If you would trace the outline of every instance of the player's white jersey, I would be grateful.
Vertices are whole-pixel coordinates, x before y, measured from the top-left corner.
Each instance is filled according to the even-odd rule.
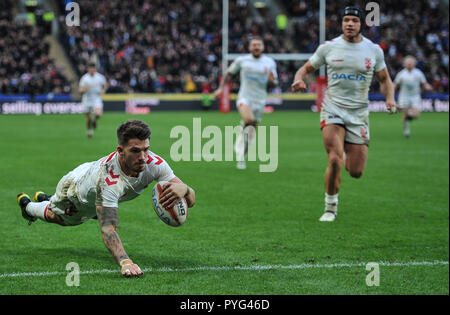
[[[83,93],[82,98],[82,102],[84,106],[88,107],[101,106],[102,104],[101,94],[100,93],[106,83],[106,78],[101,74],[96,71],[92,77],[89,73],[84,74],[81,78],[79,83],[80,87],[84,87],[88,85],[91,87],[87,91]]]
[[[228,70],[229,73],[234,74],[240,71],[240,87],[238,95],[238,98],[248,101],[250,106],[264,106],[266,102],[268,78],[271,71],[273,73],[275,80],[278,77],[276,68],[276,64],[274,60],[268,56],[262,55],[258,58],[253,57],[252,53],[247,55],[238,57],[230,66]]]
[[[320,46],[309,60],[312,66],[316,69],[323,65],[327,65],[328,86],[326,94],[323,102],[323,106],[335,105],[350,108],[358,108],[367,107],[369,102],[368,97],[368,93],[374,72],[378,72],[385,68],[384,54],[381,48],[368,39],[364,37],[362,41],[358,43],[351,43],[345,40],[341,36],[324,43]]]
[[[400,85],[400,91],[399,98],[410,97],[420,97],[421,91],[421,85],[426,83],[426,79],[422,71],[416,68],[415,68],[410,71],[406,69],[401,70],[397,75],[394,81],[396,84]]]
[[[116,151],[99,160],[82,164],[67,175],[62,181],[68,183],[67,192],[67,196],[77,209],[95,215],[96,205],[107,207],[117,207],[120,202],[131,200],[139,196],[152,181],[169,181],[176,177],[169,165],[159,156],[149,151],[146,161],[146,165],[144,171],[140,172],[138,177],[130,177],[123,173],[118,160],[119,153]]]

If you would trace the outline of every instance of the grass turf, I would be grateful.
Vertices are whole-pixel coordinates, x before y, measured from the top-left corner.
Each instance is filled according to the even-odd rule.
[[[193,117],[202,117],[202,128],[208,125],[233,126],[240,120],[236,112],[227,115],[211,112],[174,112],[135,116],[120,114],[104,114],[93,139],[86,139],[83,115],[0,116],[1,164],[0,200],[2,252],[0,256],[0,294],[312,294],[449,294],[449,264],[429,265],[410,265],[415,262],[449,261],[449,246],[449,115],[442,113],[423,113],[420,119],[412,123],[412,138],[407,140],[402,137],[400,116],[390,116],[384,113],[371,114],[371,142],[367,168],[361,180],[352,179],[344,170],[339,202],[339,216],[334,223],[319,223],[324,201],[323,178],[326,161],[316,114],[307,112],[277,112],[265,115],[262,124],[268,126],[278,126],[278,169],[271,173],[259,173],[260,161],[250,162],[246,171],[235,169],[235,162],[170,161],[170,147],[176,140],[169,137],[172,126],[183,125],[192,130]],[[115,150],[115,130],[118,124],[132,117],[146,120],[152,129],[151,150],[165,158],[178,176],[196,190],[197,205],[191,209],[187,223],[179,228],[168,227],[157,218],[151,206],[150,189],[134,200],[120,204],[118,232],[128,254],[141,268],[151,269],[140,279],[124,279],[102,242],[97,221],[92,220],[75,227],[62,227],[38,221],[29,227],[22,218],[14,197],[20,192],[34,193],[38,189],[52,194],[59,179],[81,163],[95,160]],[[366,286],[365,262],[402,262],[406,265],[380,267],[380,286]],[[70,262],[78,262],[81,272],[108,270],[103,272],[81,274],[79,287],[66,286],[66,264]],[[35,272],[58,272],[50,275],[30,274]],[[257,266],[273,266],[262,270]]]

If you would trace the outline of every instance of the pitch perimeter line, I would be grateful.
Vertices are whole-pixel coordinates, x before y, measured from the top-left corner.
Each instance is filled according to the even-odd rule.
[[[145,272],[178,272],[201,271],[254,271],[277,270],[290,270],[313,269],[351,268],[356,267],[365,267],[368,263],[337,263],[333,264],[311,264],[289,265],[261,265],[239,266],[206,266],[183,268],[148,268],[142,270]],[[422,262],[378,262],[379,266],[393,267],[431,266],[449,265],[449,261],[424,261]],[[67,275],[69,272],[25,272],[23,273],[14,273],[0,274],[0,278],[29,277],[43,277],[50,276]],[[87,274],[119,273],[118,269],[111,270],[105,269],[95,270],[80,271],[80,275]]]

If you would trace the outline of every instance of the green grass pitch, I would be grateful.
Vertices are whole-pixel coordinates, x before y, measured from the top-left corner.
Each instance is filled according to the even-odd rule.
[[[278,168],[274,173],[260,173],[258,167],[261,162],[249,162],[246,171],[237,170],[234,162],[175,162],[170,160],[170,147],[176,141],[168,136],[174,125],[183,125],[192,129],[193,117],[202,117],[202,125],[235,126],[239,120],[237,113],[223,114],[212,112],[161,112],[143,116],[119,114],[105,114],[93,139],[86,139],[85,120],[83,115],[0,116],[0,175],[0,233],[1,241],[0,270],[0,294],[7,294],[244,294],[294,295],[301,294],[449,294],[449,117],[447,113],[423,113],[419,120],[413,122],[411,140],[402,138],[401,117],[381,113],[371,114],[371,142],[367,168],[362,178],[353,180],[344,170],[339,202],[339,216],[334,223],[319,222],[324,200],[323,175],[326,163],[317,113],[294,111],[265,114],[262,125],[279,127]],[[197,205],[191,209],[186,224],[178,228],[169,227],[157,218],[152,208],[150,188],[137,199],[119,205],[119,233],[127,253],[147,273],[139,279],[122,279],[119,270],[102,242],[97,221],[92,220],[75,227],[62,227],[38,221],[28,226],[21,216],[15,198],[19,192],[34,193],[37,189],[53,194],[60,178],[81,163],[96,160],[116,149],[115,130],[118,124],[132,117],[145,120],[152,129],[151,150],[165,158],[178,176],[196,190]],[[66,266],[70,261],[80,265],[80,286],[66,286]],[[365,267],[368,262],[379,263],[379,286],[368,286],[365,281],[370,272]]]

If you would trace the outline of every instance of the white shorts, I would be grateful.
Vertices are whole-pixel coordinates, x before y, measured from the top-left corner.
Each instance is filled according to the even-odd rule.
[[[59,181],[55,193],[50,200],[49,209],[63,220],[66,225],[72,226],[81,224],[90,219],[96,216],[96,211],[95,206],[90,206],[82,203],[78,200],[76,182],[79,177],[79,175],[82,168],[87,164],[83,164],[67,174]]]
[[[327,125],[332,124],[342,125],[346,129],[345,138],[345,142],[356,144],[363,144],[368,146],[370,141],[369,120],[369,111],[367,107],[354,109],[352,108],[346,108],[330,105],[332,106],[323,106],[320,113],[320,125],[321,129]]]
[[[262,120],[262,116],[264,112],[265,105],[264,103],[260,103],[250,102],[246,99],[244,98],[239,98],[236,103],[237,108],[239,109],[244,104],[249,106],[252,110],[254,117],[255,121],[259,122]]]
[[[94,110],[98,109],[101,111],[103,111],[103,103],[101,99],[99,99],[95,101],[83,101],[82,103],[84,107],[85,113],[89,113],[94,111]]]
[[[417,96],[399,96],[398,103],[399,108],[413,107],[414,108],[420,109],[421,100],[421,96],[419,95],[415,95]]]

